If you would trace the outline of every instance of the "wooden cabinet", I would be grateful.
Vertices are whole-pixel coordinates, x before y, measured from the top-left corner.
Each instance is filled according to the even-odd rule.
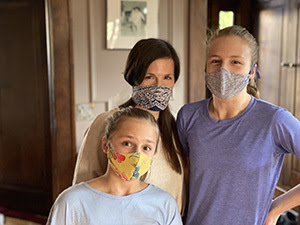
[[[259,67],[262,77],[259,83],[261,98],[275,104],[287,109],[296,117],[300,120],[300,0],[287,0],[285,1],[269,1],[269,4],[263,6],[259,13],[259,36],[258,40],[260,48],[259,57]],[[278,186],[286,190],[300,183],[300,160],[292,155],[286,155]]]

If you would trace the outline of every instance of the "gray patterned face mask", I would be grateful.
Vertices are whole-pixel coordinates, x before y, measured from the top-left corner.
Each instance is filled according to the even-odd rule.
[[[172,94],[172,89],[164,86],[158,85],[152,85],[150,86],[146,86],[142,87],[138,86],[133,86],[132,100],[138,105],[146,109],[154,111],[161,111],[165,109],[168,105],[170,98]]]
[[[233,73],[223,68],[221,68],[215,72],[209,74],[205,73],[205,78],[206,84],[209,90],[217,97],[223,99],[228,99],[238,94],[248,85],[249,81],[249,74],[243,75]]]

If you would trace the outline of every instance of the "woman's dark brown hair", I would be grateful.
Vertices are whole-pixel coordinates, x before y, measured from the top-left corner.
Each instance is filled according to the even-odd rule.
[[[177,54],[175,50],[172,45],[165,41],[160,39],[151,38],[138,41],[130,52],[128,56],[126,65],[124,75],[125,80],[132,86],[138,86],[143,80],[149,66],[152,62],[158,59],[163,58],[169,58],[173,59],[174,63],[174,77],[176,82],[179,76],[180,70],[180,62]],[[168,106],[165,110],[161,111],[158,121],[164,153],[168,162],[173,170],[180,174],[182,173],[179,156],[181,157],[184,167],[186,162],[184,153],[180,142],[178,136],[175,119],[170,110]],[[119,106],[121,108],[131,106],[136,106],[132,99],[130,99],[123,104]]]

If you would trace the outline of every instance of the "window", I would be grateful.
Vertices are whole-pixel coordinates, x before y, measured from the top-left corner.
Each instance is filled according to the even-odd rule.
[[[219,14],[219,29],[222,29],[229,26],[232,26],[234,21],[234,15],[233,11],[220,11]]]

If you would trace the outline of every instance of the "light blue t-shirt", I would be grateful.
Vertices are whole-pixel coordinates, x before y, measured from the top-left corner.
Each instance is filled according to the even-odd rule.
[[[60,194],[52,207],[47,224],[56,225],[139,225],[151,225],[155,224],[166,225],[182,225],[181,218],[175,199],[168,193],[157,187],[150,184],[148,187],[141,191],[127,196],[115,196],[101,192],[93,188],[86,183],[82,182],[67,189]]]
[[[190,176],[189,205],[186,225],[236,225],[263,225],[269,210],[284,158],[284,154],[291,153],[300,158],[300,122],[286,110],[252,97],[250,104],[240,115],[228,120],[218,121],[211,118],[208,111],[209,99],[183,106],[177,115],[177,126],[180,138],[186,153],[190,160]]]

